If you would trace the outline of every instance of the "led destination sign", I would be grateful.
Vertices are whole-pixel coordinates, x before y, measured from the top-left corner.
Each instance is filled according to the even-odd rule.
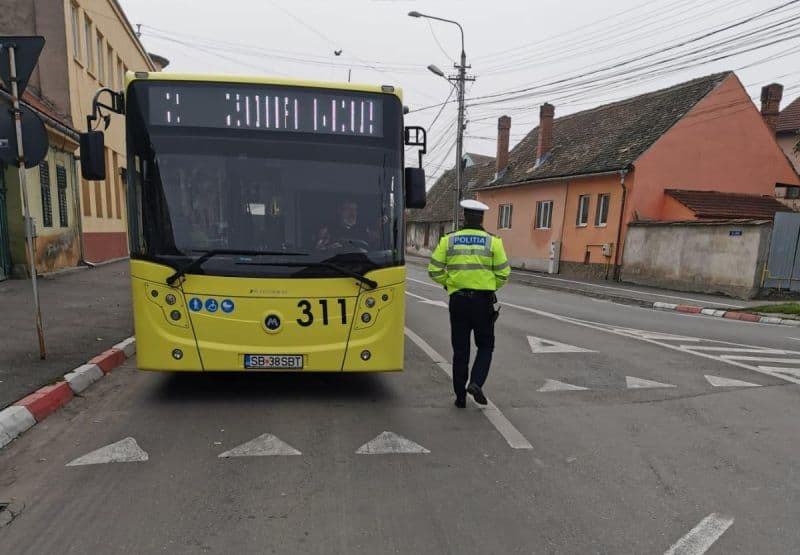
[[[379,94],[356,94],[320,89],[221,84],[176,84],[152,85],[149,89],[149,120],[152,125],[179,127],[198,127],[346,135],[376,137],[383,137],[383,100]]]

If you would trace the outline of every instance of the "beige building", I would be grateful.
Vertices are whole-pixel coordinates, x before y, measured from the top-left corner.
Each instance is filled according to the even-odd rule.
[[[164,64],[162,59],[157,66],[141,44],[117,0],[0,0],[0,35],[44,35],[46,43],[29,85],[32,92],[64,117],[66,123],[80,131],[85,131],[87,115],[91,113],[92,99],[99,88],[108,87],[117,90],[122,89],[125,71],[158,71]],[[123,176],[126,168],[124,141],[125,133],[123,117],[114,115],[106,136],[106,153],[107,177],[104,182],[86,182],[78,177],[84,260],[94,262],[127,256],[125,193]]]

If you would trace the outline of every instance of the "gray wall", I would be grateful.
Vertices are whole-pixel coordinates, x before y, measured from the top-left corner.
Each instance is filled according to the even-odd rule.
[[[71,112],[69,91],[68,68],[68,48],[66,36],[65,5],[63,0],[0,0],[0,35],[43,35],[46,41],[37,66],[34,70],[28,86],[41,97],[51,102],[60,113],[69,121]]]
[[[769,243],[772,226],[770,222],[751,222],[742,224],[731,223],[631,224],[626,238],[621,277],[623,281],[639,284],[685,291],[709,293],[721,293],[739,298],[752,298],[758,293],[761,273],[769,253]]]

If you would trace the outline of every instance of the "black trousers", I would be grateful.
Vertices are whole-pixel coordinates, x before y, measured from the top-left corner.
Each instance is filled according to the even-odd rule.
[[[494,346],[494,311],[493,306],[494,292],[488,291],[473,294],[469,296],[456,292],[450,296],[449,309],[451,328],[451,340],[453,351],[453,387],[457,398],[464,398],[466,394],[466,386],[468,381],[483,387],[489,372]],[[473,333],[477,350],[471,374],[467,374],[470,357],[471,337]]]

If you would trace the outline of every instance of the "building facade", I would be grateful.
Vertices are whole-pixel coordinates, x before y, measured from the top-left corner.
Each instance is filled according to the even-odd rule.
[[[137,37],[118,2],[114,0],[0,0],[0,33],[11,35],[43,35],[46,43],[29,85],[32,92],[64,117],[72,128],[84,131],[95,93],[103,86],[121,91],[126,71],[156,71],[161,66],[156,66]],[[111,125],[106,132],[106,158],[107,176],[105,181],[88,182],[79,178],[79,171],[73,174],[80,181],[79,198],[84,260],[98,262],[128,256],[125,190],[123,176],[127,165],[124,145],[125,131],[123,117],[113,114]]]
[[[497,178],[477,191],[478,199],[488,204],[497,218],[487,220],[487,229],[503,238],[512,266],[542,271],[557,271],[606,279],[618,276],[628,226],[631,222],[672,220],[680,214],[665,191],[670,189],[730,192],[774,197],[776,183],[798,184],[798,177],[775,140],[774,134],[735,74],[727,71],[597,108],[555,119],[552,105],[542,106],[539,125],[508,154],[508,166],[498,171]]]

